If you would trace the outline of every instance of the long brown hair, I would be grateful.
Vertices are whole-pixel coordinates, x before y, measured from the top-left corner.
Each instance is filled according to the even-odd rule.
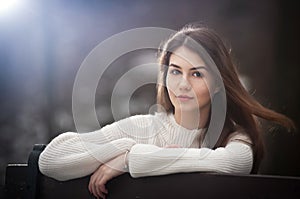
[[[162,44],[159,50],[159,59],[160,69],[158,77],[157,92],[157,103],[160,104],[167,113],[174,113],[174,107],[170,100],[166,86],[166,78],[171,54],[179,47],[183,46],[187,47],[196,52],[201,56],[198,51],[189,45],[187,45],[187,38],[190,38],[202,46],[213,60],[219,71],[224,85],[226,97],[227,107],[226,115],[223,129],[221,133],[220,137],[214,147],[215,148],[225,145],[229,135],[235,131],[237,126],[242,127],[244,131],[248,134],[252,141],[252,145],[254,154],[254,164],[251,173],[257,173],[261,161],[264,153],[264,146],[261,131],[261,126],[259,122],[259,118],[265,119],[279,124],[289,129],[290,130],[295,128],[294,123],[287,117],[263,106],[248,93],[239,80],[237,69],[233,62],[229,52],[220,38],[213,30],[198,24],[188,24],[169,38],[167,41]]]

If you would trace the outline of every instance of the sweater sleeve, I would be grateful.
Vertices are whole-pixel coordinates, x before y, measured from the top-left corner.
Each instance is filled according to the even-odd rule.
[[[194,172],[198,171],[209,172],[234,173],[249,174],[252,168],[253,160],[253,154],[251,146],[248,145],[241,142],[234,142],[227,143],[226,147],[220,147],[214,150],[206,148],[161,148],[153,145],[137,144],[131,148],[129,155],[129,170],[132,177],[152,176],[161,175],[184,172]]]
[[[89,133],[77,133],[69,132],[61,134],[52,140],[41,154],[38,162],[41,173],[48,176],[61,181],[82,177],[90,174],[98,168],[100,164],[104,163],[113,158],[131,149],[131,148],[136,142],[130,138],[122,138],[116,139],[108,134],[104,135],[101,130]]]
[[[151,129],[153,118],[151,115],[136,115],[113,123],[105,126],[99,130],[87,133],[77,133],[69,132],[61,134],[52,140],[41,154],[39,160],[39,168],[42,173],[58,180],[67,180],[82,177],[92,173],[102,164],[117,156],[130,150],[133,145],[137,143],[147,143],[149,140]]]

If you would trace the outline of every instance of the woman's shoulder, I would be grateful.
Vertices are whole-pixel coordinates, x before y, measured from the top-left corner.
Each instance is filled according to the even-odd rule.
[[[253,143],[249,135],[242,127],[238,126],[237,126],[235,131],[230,134],[227,139],[227,143],[234,142],[234,141],[239,142],[241,142],[252,146],[253,144]]]

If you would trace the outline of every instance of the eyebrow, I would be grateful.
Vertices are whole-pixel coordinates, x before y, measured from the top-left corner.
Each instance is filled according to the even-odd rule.
[[[198,67],[193,67],[189,69],[192,70],[196,70],[203,69],[207,70],[208,69],[204,66],[196,66]],[[173,64],[168,65],[170,66],[181,69],[181,67],[177,65],[172,63]]]

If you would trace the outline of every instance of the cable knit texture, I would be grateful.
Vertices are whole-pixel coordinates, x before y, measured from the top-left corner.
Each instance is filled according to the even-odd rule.
[[[132,177],[152,176],[183,172],[208,171],[230,173],[242,173],[247,174],[251,172],[253,157],[251,146],[244,143],[251,143],[250,138],[243,133],[235,132],[225,147],[221,147],[214,150],[206,148],[199,148],[205,129],[201,129],[189,130],[177,124],[172,114],[160,113],[154,115],[138,115],[127,118],[106,126],[96,131],[88,133],[77,133],[69,132],[61,134],[52,140],[41,154],[39,160],[39,167],[41,172],[46,175],[61,181],[82,177],[93,173],[100,165],[121,154],[129,150],[128,158],[129,166],[129,171]],[[178,145],[182,148],[163,148],[172,144]]]

